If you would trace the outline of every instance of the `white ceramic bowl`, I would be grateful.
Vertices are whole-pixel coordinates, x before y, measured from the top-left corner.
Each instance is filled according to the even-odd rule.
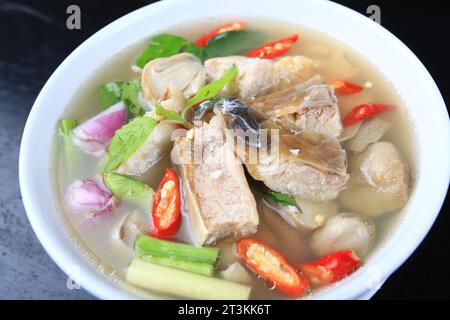
[[[378,67],[393,84],[405,102],[413,121],[418,145],[417,168],[418,178],[401,222],[385,245],[374,253],[362,268],[340,283],[314,295],[318,299],[345,299],[370,298],[377,289],[376,284],[382,283],[409,257],[426,235],[440,210],[448,187],[450,172],[450,135],[449,122],[444,102],[433,79],[415,55],[391,33],[369,19],[353,11],[329,1],[307,0],[217,0],[213,1],[195,0],[167,0],[143,8],[124,16],[96,33],[76,49],[58,68],[46,83],[35,102],[28,119],[23,135],[20,154],[20,182],[23,200],[29,219],[37,236],[53,260],[68,274],[73,266],[80,266],[75,280],[96,297],[107,299],[134,298],[131,294],[105,276],[84,258],[68,235],[62,224],[53,199],[49,175],[49,168],[55,125],[77,89],[88,79],[100,64],[122,49],[161,30],[177,24],[203,18],[228,16],[255,17],[298,23],[326,33],[348,44]]]

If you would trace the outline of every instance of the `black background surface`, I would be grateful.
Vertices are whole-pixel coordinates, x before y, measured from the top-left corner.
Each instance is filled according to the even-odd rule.
[[[67,55],[92,34],[117,18],[150,2],[134,0],[86,1],[75,0],[45,1],[8,1],[0,0],[0,86],[4,100],[0,101],[1,111],[27,113],[39,91],[51,74]],[[448,105],[449,93],[450,52],[448,44],[450,27],[449,11],[443,7],[444,2],[430,0],[425,2],[387,1],[336,1],[363,14],[369,5],[376,4],[381,7],[381,23],[407,45],[419,58],[427,68],[437,83]],[[448,198],[432,230],[422,244],[401,268],[393,274],[376,295],[374,299],[405,299],[450,298],[450,252],[449,248],[450,220],[448,215],[449,203]],[[69,31],[66,27],[66,7],[71,4],[78,4],[82,12],[82,30]],[[21,96],[18,101],[10,97]],[[421,88],[410,88],[415,91]]]

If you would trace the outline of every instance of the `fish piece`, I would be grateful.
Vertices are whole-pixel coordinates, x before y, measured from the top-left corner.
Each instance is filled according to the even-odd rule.
[[[261,181],[272,190],[288,194],[306,200],[322,201],[335,199],[338,195],[340,190],[344,188],[349,177],[346,170],[346,153],[335,138],[320,133],[306,132],[295,132],[297,128],[289,126],[282,127],[287,124],[277,119],[268,119],[260,113],[249,108],[237,99],[225,98],[216,104],[216,108],[221,114],[226,127],[233,130],[227,130],[228,134],[234,133],[230,141],[236,141],[235,136],[241,141],[245,141],[246,146],[242,147],[242,143],[234,143],[235,151],[244,162],[249,173],[254,179]],[[245,132],[243,136],[239,136],[241,132]]]
[[[340,199],[344,205],[353,211],[361,213],[370,216],[378,216],[388,212],[396,210],[404,206],[408,200],[410,183],[408,166],[401,154],[393,144],[389,142],[377,142],[367,147],[364,152],[353,156],[350,160],[349,166],[351,177],[349,181],[348,186],[340,195]]]
[[[266,92],[276,87],[295,81],[300,81],[306,78],[306,74],[311,72],[313,63],[310,59],[300,56],[285,57],[277,61],[267,59],[249,58],[242,56],[231,56],[208,59],[205,63],[205,67],[209,80],[216,80],[220,78],[224,72],[234,64],[238,67],[237,86],[227,86],[224,94],[236,94],[244,99],[250,99]]]
[[[346,154],[335,139],[323,135],[313,136],[302,133],[295,134],[279,129],[279,153],[260,153],[258,163],[246,162],[247,170],[254,179],[263,181],[266,186],[272,190],[284,193],[306,200],[320,201],[333,200],[345,186],[349,177],[346,171]],[[262,128],[275,128],[263,123]]]
[[[226,138],[223,123],[219,117],[213,116],[209,123],[204,123],[190,130],[185,137],[177,137],[172,154],[172,161],[177,164],[182,183],[184,206],[186,212],[198,244],[211,244],[222,238],[230,237],[232,238],[249,235],[255,233],[259,220],[256,206],[256,202],[247,182],[241,162],[234,153],[232,145]]]
[[[341,134],[343,129],[337,100],[332,87],[326,83],[318,74],[307,81],[254,99],[245,100],[245,103],[251,108],[271,118],[277,118],[282,121],[290,122],[300,129],[308,131],[323,133],[338,138]]]

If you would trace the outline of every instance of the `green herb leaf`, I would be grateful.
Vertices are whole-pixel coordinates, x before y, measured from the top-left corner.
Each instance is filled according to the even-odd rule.
[[[167,122],[173,123],[180,124],[188,128],[191,127],[191,124],[183,118],[176,112],[168,109],[165,109],[159,102],[158,104],[157,102],[155,111],[157,115],[164,118],[164,121]]]
[[[132,81],[114,82],[109,83],[102,85],[99,89],[99,93],[100,101],[102,108],[106,108],[116,103],[121,100],[123,100],[128,110],[130,115],[133,117],[141,116],[145,113],[145,109],[141,102],[143,98],[139,80],[130,80]]]
[[[181,37],[175,35],[165,34],[161,34],[151,38],[149,42],[148,47],[140,54],[135,63],[137,67],[143,68],[148,61],[158,58],[169,57],[178,53],[187,52],[192,54],[196,56],[203,61],[204,57],[204,52],[203,48],[191,43],[187,40]]]
[[[153,130],[157,123],[155,119],[147,116],[143,116],[135,118],[118,130],[116,132],[108,149],[108,159],[102,166],[102,171],[113,171],[118,167],[139,149],[139,148],[146,140]]]
[[[66,136],[70,135],[72,131],[77,125],[77,121],[72,119],[64,119],[59,121],[59,128],[61,133],[65,136]]]
[[[124,102],[128,110],[134,118],[135,117],[140,116],[144,114],[146,109],[142,106],[141,101],[143,101],[143,95],[140,84],[140,80],[133,80],[131,81],[127,81],[122,83],[121,98]]]
[[[107,188],[116,196],[121,199],[129,201],[140,206],[143,210],[147,211],[151,209],[151,207],[153,200],[154,190],[142,182],[123,175],[111,172],[105,172],[103,175],[103,180]]]
[[[121,82],[112,82],[101,86],[98,91],[98,95],[99,93],[101,107],[105,109],[106,108],[120,101],[121,99]]]
[[[263,191],[266,195],[270,196],[270,197],[275,203],[285,205],[290,205],[297,206],[297,203],[295,199],[289,195],[271,190],[267,188],[266,187]]]
[[[192,97],[187,101],[187,105],[182,112],[183,119],[186,119],[186,115],[190,108],[195,105],[205,100],[208,100],[218,95],[223,88],[235,78],[238,72],[237,66],[233,64],[229,69],[225,71],[221,78],[208,84],[202,88]]]
[[[220,57],[239,54],[245,54],[257,47],[261,46],[264,42],[264,38],[262,33],[256,31],[248,30],[234,30],[221,33],[210,39],[206,46],[204,47],[205,51],[205,60],[214,57]]]

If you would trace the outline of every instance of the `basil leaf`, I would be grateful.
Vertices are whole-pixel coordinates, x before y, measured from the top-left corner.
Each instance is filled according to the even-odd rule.
[[[245,54],[257,47],[261,46],[264,42],[264,38],[262,33],[256,31],[246,30],[234,30],[225,32],[219,34],[210,39],[206,46],[204,47],[205,51],[205,60],[214,57],[220,57],[239,54]]]
[[[180,124],[186,127],[191,127],[190,123],[180,116],[177,112],[167,109],[165,109],[162,105],[158,103],[156,106],[155,113],[160,116],[164,118],[164,120],[162,121],[173,123]]]
[[[267,188],[266,188],[262,191],[271,198],[275,203],[285,205],[290,205],[297,206],[297,203],[295,199],[289,195],[282,193],[273,191]]]
[[[111,172],[105,172],[103,175],[103,180],[107,188],[116,196],[121,199],[126,200],[140,206],[140,207],[146,211],[150,210],[153,200],[154,190],[142,182],[126,176],[119,174]]]
[[[204,49],[196,45],[191,43],[187,40],[179,36],[168,34],[161,34],[151,38],[149,42],[148,46],[139,56],[135,62],[136,66],[143,68],[148,61],[158,58],[168,57],[179,53],[186,52],[190,53],[196,56],[203,61],[204,55]]]
[[[238,72],[237,66],[233,65],[228,69],[224,72],[220,79],[212,82],[203,87],[192,97],[187,101],[187,105],[182,112],[183,119],[186,119],[186,114],[191,107],[205,100],[208,100],[218,95],[223,88],[235,78]]]
[[[157,123],[155,119],[147,116],[144,116],[135,118],[118,130],[117,130],[112,139],[108,149],[108,159],[102,166],[102,172],[114,170],[130,157],[133,153],[137,151],[139,148],[146,140],[153,130]]]
[[[122,82],[121,89],[122,87],[121,94],[121,100],[123,100],[128,110],[133,117],[142,116],[145,112],[145,108],[141,104],[139,96],[143,94],[141,88],[139,80],[134,80],[130,81]]]
[[[132,81],[113,82],[105,84],[100,87],[98,91],[102,108],[106,108],[116,103],[121,100],[123,100],[128,110],[130,115],[133,117],[141,116],[145,113],[145,109],[141,102],[140,96],[142,93],[139,80],[130,80]]]

